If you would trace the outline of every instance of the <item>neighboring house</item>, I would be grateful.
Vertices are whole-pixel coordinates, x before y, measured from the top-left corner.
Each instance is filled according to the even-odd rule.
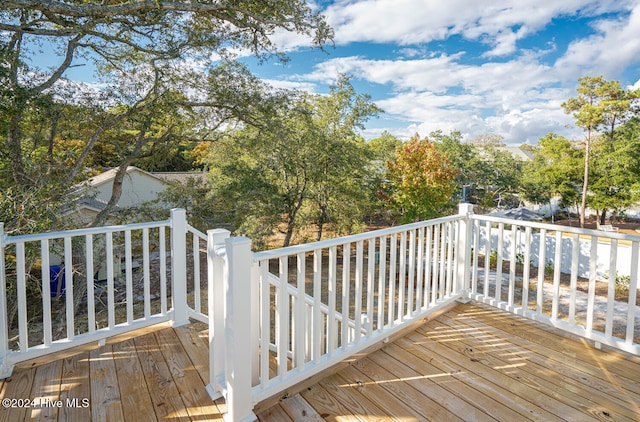
[[[200,179],[206,179],[206,173],[198,172],[170,172],[150,173],[134,166],[129,166],[123,181],[121,196],[117,204],[117,208],[121,209],[139,206],[145,203],[158,200],[161,193],[165,192],[170,185],[178,183],[186,183],[189,177]],[[117,169],[110,169],[77,185],[70,195],[76,199],[66,214],[81,224],[86,224],[92,221],[99,212],[103,210],[111,197],[113,181],[115,177]],[[159,204],[162,206],[167,204]]]
[[[533,159],[533,155],[532,153],[521,148],[517,146],[504,146],[502,147],[498,147],[497,149],[502,151],[509,152],[513,157],[522,161],[529,161]]]

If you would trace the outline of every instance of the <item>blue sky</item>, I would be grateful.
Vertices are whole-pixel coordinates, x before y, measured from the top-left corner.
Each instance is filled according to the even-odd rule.
[[[467,140],[489,133],[502,135],[506,144],[534,143],[550,131],[573,138],[582,138],[582,132],[572,126],[573,120],[562,111],[561,103],[576,94],[577,79],[581,76],[603,75],[607,79],[619,80],[625,87],[640,88],[640,0],[490,0],[337,0],[316,3],[315,7],[324,13],[335,32],[335,48],[329,46],[326,52],[311,49],[305,37],[281,32],[274,37],[291,59],[286,65],[274,62],[258,65],[250,58],[245,58],[255,73],[277,86],[295,87],[324,94],[339,72],[351,75],[353,84],[360,93],[368,93],[385,112],[378,118],[368,122],[364,135],[370,139],[385,130],[405,139],[416,133],[425,136],[435,130],[459,130]]]
[[[335,31],[335,48],[327,45],[326,52],[310,48],[309,40],[297,34],[278,32],[271,38],[288,54],[290,61],[285,64],[273,60],[259,66],[254,59],[240,52],[239,56],[259,76],[276,86],[302,89],[316,93],[326,93],[340,72],[351,75],[353,84],[359,93],[367,93],[386,112],[368,122],[362,134],[367,138],[376,137],[385,130],[406,140],[417,132],[423,137],[436,130],[461,132],[467,141],[484,134],[500,134],[506,144],[534,143],[551,131],[576,140],[583,136],[581,131],[572,126],[574,120],[561,109],[562,102],[576,95],[577,79],[581,76],[602,76],[610,80],[619,80],[624,87],[640,88],[640,0],[335,0],[314,2],[312,6],[324,14]],[[64,75],[71,79],[92,82],[91,70],[88,66],[72,68]],[[44,66],[54,64],[59,59],[40,57]]]

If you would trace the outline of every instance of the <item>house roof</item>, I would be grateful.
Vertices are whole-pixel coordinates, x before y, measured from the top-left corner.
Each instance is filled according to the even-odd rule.
[[[530,152],[522,149],[522,148],[515,146],[506,146],[502,147],[497,148],[503,151],[508,152],[515,158],[525,161],[529,161],[533,159],[533,154]]]
[[[86,196],[82,196],[75,201],[76,208],[87,208],[95,210],[100,211],[106,207],[107,202],[94,197]]]
[[[195,181],[203,184],[208,181],[208,172],[154,172],[153,175],[158,178],[165,182],[174,184],[175,183],[185,184],[191,179]]]
[[[117,168],[112,168],[91,178],[81,184],[84,186],[89,185],[87,186],[96,187],[106,183],[114,179],[116,175]],[[129,166],[126,171],[127,174],[134,172],[139,172],[155,179],[163,180],[152,173],[145,171],[137,167],[133,166]]]

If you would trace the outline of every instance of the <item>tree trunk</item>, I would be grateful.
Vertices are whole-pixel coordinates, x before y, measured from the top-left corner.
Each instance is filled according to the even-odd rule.
[[[323,223],[320,223],[317,225],[318,227],[316,239],[316,241],[320,241],[322,239],[323,229]]]
[[[585,154],[584,175],[582,193],[580,212],[580,224],[581,228],[584,228],[585,223],[586,205],[588,186],[589,163],[590,155],[590,131],[588,131],[587,138],[585,147]]]
[[[605,224],[607,211],[608,210],[604,209],[601,214],[600,217],[600,225],[604,225]]]
[[[317,223],[318,230],[317,231],[316,241],[320,241],[322,239],[323,231],[324,224],[328,221],[326,209],[326,207],[322,206],[320,206],[320,216]]]
[[[102,224],[113,211],[116,207],[122,194],[122,189],[123,181],[127,171],[128,166],[136,160],[132,158],[123,161],[119,166],[113,181],[111,197],[104,209],[102,209],[90,224],[89,227],[96,227]]]
[[[283,243],[283,247],[285,247],[289,246],[292,238],[294,228],[293,221],[289,221],[287,225],[287,229],[285,233],[285,237]]]
[[[10,158],[12,175],[15,183],[22,189],[27,189],[27,179],[23,164],[23,159],[21,147],[21,132],[20,130],[21,112],[15,111],[11,116],[9,122],[9,126],[7,134],[7,140],[8,154]]]

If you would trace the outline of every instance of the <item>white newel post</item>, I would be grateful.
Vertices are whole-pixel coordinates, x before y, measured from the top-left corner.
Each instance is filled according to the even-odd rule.
[[[10,376],[13,368],[7,361],[8,347],[7,305],[6,298],[5,258],[4,251],[4,223],[0,223],[0,306],[0,379]]]
[[[215,229],[207,232],[208,291],[209,329],[209,358],[210,366],[208,391],[213,400],[226,395],[225,370],[225,282],[227,277],[226,260],[224,255],[225,242],[230,236],[230,231],[223,229]]]
[[[173,326],[183,325],[189,322],[188,318],[187,289],[186,283],[187,279],[186,244],[187,225],[186,214],[186,210],[177,208],[171,210],[171,271],[172,288],[173,314]]]
[[[226,401],[228,413],[223,417],[227,421],[238,422],[253,421],[258,420],[253,412],[252,381],[252,365],[254,352],[252,348],[254,344],[252,325],[252,315],[256,313],[258,309],[252,309],[252,274],[253,260],[251,248],[251,239],[244,237],[236,237],[225,240],[227,258],[228,280],[225,290],[226,385],[227,390]]]
[[[463,218],[459,219],[457,250],[456,281],[457,285],[456,291],[462,291],[462,301],[468,301],[470,290],[470,266],[471,256],[472,234],[472,223],[470,216],[473,212],[473,204],[460,203],[458,215]]]

